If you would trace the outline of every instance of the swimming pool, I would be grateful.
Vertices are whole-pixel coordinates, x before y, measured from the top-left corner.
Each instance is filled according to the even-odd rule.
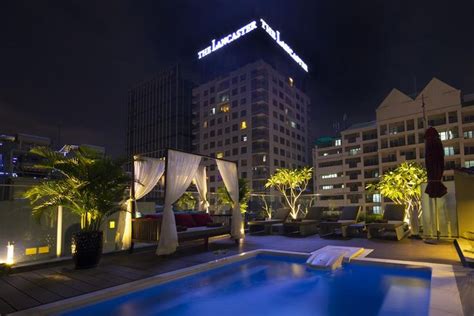
[[[420,263],[407,264],[381,262],[386,260],[367,258],[352,261],[336,271],[324,271],[311,269],[304,264],[309,254],[261,250],[257,250],[157,276],[74,298],[46,305],[30,310],[21,312],[19,314],[72,315],[240,315],[427,315],[442,311],[460,311],[456,300],[454,304],[447,304],[442,300],[448,292],[446,288],[433,288],[433,281],[445,286],[456,286],[454,275],[440,265]],[[433,296],[439,297],[437,306],[433,306]],[[450,289],[454,295],[459,295],[456,289]]]

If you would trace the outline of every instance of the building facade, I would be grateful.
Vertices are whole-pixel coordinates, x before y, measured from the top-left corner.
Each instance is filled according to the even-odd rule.
[[[279,73],[268,64],[261,60],[247,65],[211,81],[205,83],[193,89],[193,151],[204,155],[231,160],[238,162],[239,177],[246,179],[254,192],[264,192],[266,180],[277,168],[284,167],[296,168],[307,165],[309,160],[307,116],[310,99],[296,87],[292,79]],[[210,193],[216,192],[218,187],[223,185],[215,166],[211,165],[208,170]]]
[[[47,172],[34,166],[40,162],[39,157],[30,153],[31,148],[42,146],[45,147],[51,147],[51,139],[47,137],[19,133],[15,135],[0,135],[0,178],[34,177],[39,176],[44,176]]]
[[[192,83],[183,77],[182,70],[178,64],[158,74],[153,78],[137,85],[128,91],[128,118],[126,152],[128,157],[138,154],[145,154],[151,157],[164,157],[167,148],[179,149],[186,151],[191,151],[191,116],[192,94]]]
[[[437,79],[433,78],[415,99],[396,89],[392,90],[376,110],[376,120],[354,125],[341,132],[340,137],[322,139],[313,150],[314,180],[314,192],[318,194],[318,201],[321,206],[335,207],[349,205],[362,205],[367,212],[380,213],[385,201],[379,194],[371,194],[364,192],[367,184],[377,182],[380,175],[395,168],[404,161],[412,161],[424,165],[424,132],[427,125],[437,128],[444,146],[445,164],[444,181],[452,181],[455,168],[474,166],[474,98],[462,95],[460,90],[456,89]]]

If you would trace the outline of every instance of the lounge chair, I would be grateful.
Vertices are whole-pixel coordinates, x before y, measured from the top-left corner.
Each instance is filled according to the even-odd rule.
[[[285,234],[297,232],[302,236],[306,236],[316,234],[318,231],[319,225],[321,221],[323,213],[326,208],[320,207],[310,207],[305,217],[300,221],[287,222],[283,223]]]
[[[383,216],[384,223],[373,223],[367,224],[367,238],[384,237],[386,232],[394,232],[396,236],[397,240],[401,240],[409,234],[408,225],[404,222],[405,212],[405,205],[400,205],[390,204],[385,207],[384,211]]]
[[[272,226],[284,223],[287,219],[291,210],[288,208],[280,208],[275,211],[275,212],[274,216],[270,219],[264,220],[258,220],[250,221],[248,222],[249,230],[250,233],[262,232],[262,231],[266,234],[271,234],[272,230]]]
[[[356,224],[360,213],[360,206],[347,206],[342,209],[341,214],[339,218],[336,222],[320,222],[320,231],[319,233],[321,237],[326,237],[330,235],[335,235],[336,231],[340,231],[343,237],[347,237],[347,232],[349,225]]]

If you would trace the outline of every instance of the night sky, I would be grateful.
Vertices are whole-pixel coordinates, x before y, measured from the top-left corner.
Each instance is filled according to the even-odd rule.
[[[350,122],[374,119],[375,109],[392,88],[396,87],[407,93],[418,91],[434,76],[467,93],[474,93],[474,1],[461,0],[451,1],[371,1],[269,1],[244,0],[186,1],[17,1],[2,1],[0,9],[0,133],[28,133],[49,136],[56,142],[60,125],[61,143],[85,143],[106,146],[108,153],[123,155],[125,142],[127,88],[178,61],[185,62],[196,58],[196,52],[206,46],[213,37],[217,38],[253,19],[262,17],[285,35],[285,39],[309,66],[311,73],[310,95],[317,112],[318,135],[332,134],[331,124],[346,113]]]

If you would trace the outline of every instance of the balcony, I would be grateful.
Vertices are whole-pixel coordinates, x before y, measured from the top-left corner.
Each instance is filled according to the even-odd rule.
[[[269,141],[269,133],[268,129],[252,129],[252,140],[255,141],[263,141],[261,140]]]
[[[252,153],[268,153],[269,151],[269,143],[267,142],[253,142],[252,145]]]
[[[269,123],[268,118],[268,117],[263,116],[260,116],[256,117],[252,117],[252,127],[255,128],[264,127],[268,128]]]
[[[260,114],[268,115],[269,111],[268,106],[268,104],[264,104],[258,103],[260,104],[252,104],[252,108],[251,113],[253,115],[262,115]]]

